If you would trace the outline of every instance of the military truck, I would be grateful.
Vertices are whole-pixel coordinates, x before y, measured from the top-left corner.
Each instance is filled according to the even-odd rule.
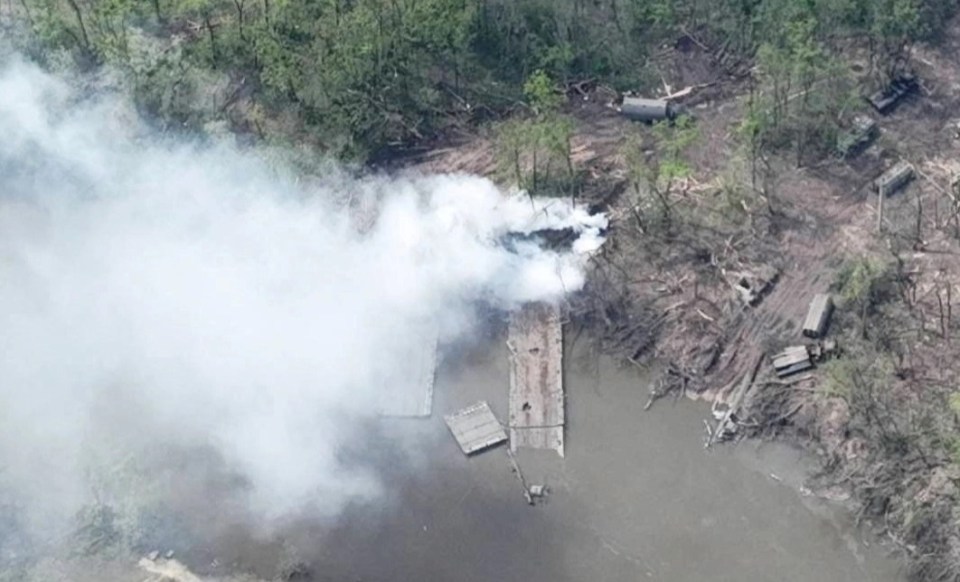
[[[917,89],[919,85],[916,77],[911,74],[904,73],[894,77],[886,88],[870,95],[865,99],[881,114],[885,114],[893,110],[897,103],[903,98]]]
[[[814,338],[818,338],[823,337],[827,329],[834,305],[829,294],[816,294],[810,304],[808,310],[802,329],[802,334],[807,337]]]
[[[619,110],[622,115],[632,120],[653,123],[659,121],[669,121],[675,119],[680,113],[679,109],[672,103],[664,99],[653,99],[637,97],[624,97]]]
[[[855,156],[865,150],[879,136],[879,127],[875,120],[865,115],[858,115],[853,118],[850,128],[839,136],[837,141],[836,152],[839,157],[844,158]]]
[[[891,195],[907,184],[914,177],[915,169],[909,162],[904,161],[900,161],[882,174],[874,181],[873,186],[874,190],[878,192],[882,192],[885,197]]]
[[[773,366],[778,377],[782,378],[796,373],[811,369],[813,365],[810,354],[806,346],[802,345],[786,347],[784,350],[772,356],[772,360]]]

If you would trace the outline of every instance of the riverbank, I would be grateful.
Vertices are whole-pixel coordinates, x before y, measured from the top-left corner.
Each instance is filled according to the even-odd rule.
[[[956,132],[959,77],[960,23],[952,20],[938,45],[916,47],[914,64],[922,86],[891,111],[880,114],[855,101],[879,125],[879,137],[855,156],[839,159],[828,152],[806,164],[783,151],[751,157],[743,132],[754,93],[734,78],[706,71],[719,82],[686,98],[699,135],[681,154],[683,176],[665,182],[648,179],[676,143],[650,128],[628,122],[604,105],[604,94],[589,95],[568,104],[578,126],[571,144],[574,162],[588,179],[582,200],[607,209],[612,223],[610,240],[593,260],[588,288],[571,302],[570,312],[599,335],[603,351],[626,361],[664,361],[668,371],[654,396],[682,393],[710,400],[727,400],[759,361],[761,380],[740,411],[739,435],[776,439],[803,447],[819,459],[818,487],[850,502],[859,518],[906,553],[915,580],[960,580],[960,531],[955,518],[960,497],[960,404],[957,394],[958,324],[952,302],[960,293],[958,186],[960,147]],[[810,301],[819,293],[832,293],[838,306],[828,336],[840,343],[840,357],[817,366],[804,380],[772,378],[769,356],[787,347],[809,342],[799,332]],[[495,141],[482,137],[431,153],[419,166],[428,171],[456,170],[492,175],[496,169]],[[913,165],[916,179],[879,203],[872,180],[900,161]],[[687,73],[705,57],[692,47],[664,79],[671,86],[698,86],[704,79]],[[860,53],[851,55],[851,66],[863,66]]]

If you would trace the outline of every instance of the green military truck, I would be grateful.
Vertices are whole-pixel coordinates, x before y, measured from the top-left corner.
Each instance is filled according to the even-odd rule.
[[[865,115],[857,115],[853,119],[849,129],[840,134],[837,141],[836,149],[836,153],[840,158],[844,158],[854,157],[869,147],[869,145],[879,136],[879,127],[875,120]]]

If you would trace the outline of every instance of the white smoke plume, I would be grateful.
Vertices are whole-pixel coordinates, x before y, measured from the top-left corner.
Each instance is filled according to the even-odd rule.
[[[507,309],[527,300],[555,301],[584,285],[584,252],[598,248],[607,220],[561,200],[531,201],[527,196],[504,197],[489,180],[463,175],[353,179],[338,171],[307,187],[254,153],[233,147],[175,143],[153,137],[135,117],[116,118],[122,100],[80,95],[66,83],[22,62],[11,62],[0,75],[0,484],[55,514],[82,500],[90,487],[81,478],[90,443],[102,438],[134,448],[196,442],[213,448],[249,482],[256,510],[279,516],[307,505],[333,515],[350,499],[376,496],[379,485],[370,474],[340,462],[339,450],[401,378],[398,346],[409,340],[410,330],[425,322],[440,327],[443,340],[470,333],[472,308],[478,301]],[[572,228],[579,236],[572,252],[547,251],[528,241],[505,249],[503,235],[545,228]],[[343,201],[376,201],[376,217],[366,229]]]

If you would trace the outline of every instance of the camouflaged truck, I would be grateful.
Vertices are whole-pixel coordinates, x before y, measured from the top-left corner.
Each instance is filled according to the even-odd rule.
[[[917,79],[911,74],[905,73],[894,77],[886,88],[870,95],[865,98],[880,114],[889,113],[904,97],[916,90],[919,86]]]
[[[837,140],[836,151],[837,156],[843,159],[856,156],[868,148],[873,141],[880,135],[879,127],[875,120],[865,115],[858,115],[853,118],[851,126],[848,130],[841,133]]]

